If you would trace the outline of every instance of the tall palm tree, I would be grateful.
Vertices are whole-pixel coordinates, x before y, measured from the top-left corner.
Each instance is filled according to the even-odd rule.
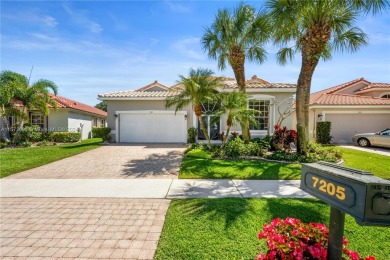
[[[297,84],[296,101],[297,128],[298,134],[298,145],[297,149],[299,153],[306,153],[309,136],[309,110],[310,92],[312,77],[320,58],[327,60],[331,58],[333,51],[343,51],[356,52],[359,48],[368,44],[367,39],[367,35],[359,28],[355,27],[355,23],[361,13],[376,13],[390,6],[387,0],[323,0],[319,1],[283,0],[268,0],[266,5],[269,10],[273,25],[275,29],[273,35],[275,43],[283,46],[278,53],[278,61],[283,64],[292,59],[295,53],[300,52],[302,61],[301,68]],[[293,42],[294,46],[287,46]]]
[[[184,89],[177,95],[173,96],[166,99],[166,107],[170,107],[175,106],[175,112],[187,107],[188,105],[192,105],[195,114],[200,124],[202,130],[207,140],[209,145],[211,145],[210,137],[209,136],[207,130],[201,117],[202,115],[202,103],[215,100],[215,94],[218,88],[222,88],[222,78],[216,77],[213,76],[214,72],[209,69],[198,68],[197,70],[191,69],[188,77],[181,75],[179,81]]]
[[[44,79],[39,80],[30,85],[28,79],[23,75],[10,71],[3,71],[0,76],[1,80],[1,87],[4,92],[8,93],[6,98],[2,99],[2,103],[10,108],[11,108],[13,103],[17,101],[21,104],[22,108],[21,115],[21,121],[17,131],[15,135],[15,140],[17,140],[19,131],[23,128],[24,123],[26,116],[27,110],[37,110],[47,117],[49,110],[48,104],[57,109],[57,103],[51,99],[51,94],[50,89],[56,96],[58,89],[54,82]]]
[[[247,58],[251,61],[262,63],[266,60],[266,52],[263,45],[268,41],[271,31],[271,27],[265,12],[263,11],[256,12],[252,6],[240,3],[237,8],[233,10],[223,9],[218,10],[215,20],[210,28],[206,28],[202,40],[203,49],[208,53],[209,58],[218,61],[218,68],[222,70],[226,69],[227,62],[232,68],[240,91],[246,93],[245,84],[245,62]],[[245,140],[249,140],[249,125],[247,122],[242,125],[243,136]]]
[[[216,113],[217,117],[224,115],[227,117],[226,122],[227,127],[226,134],[223,140],[223,144],[225,144],[228,138],[230,131],[231,127],[237,123],[248,122],[253,125],[259,124],[255,118],[256,110],[246,108],[247,100],[247,96],[245,93],[233,91],[232,93],[221,93],[220,96],[221,102],[221,106]]]

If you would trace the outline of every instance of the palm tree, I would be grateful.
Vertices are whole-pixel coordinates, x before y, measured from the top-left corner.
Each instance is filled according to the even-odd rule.
[[[57,109],[57,103],[51,99],[51,94],[49,91],[52,90],[55,96],[58,89],[55,83],[45,79],[41,79],[35,82],[30,87],[29,81],[26,76],[10,71],[3,71],[0,75],[2,92],[8,93],[5,99],[2,98],[1,102],[4,107],[12,108],[15,101],[17,101],[21,104],[22,108],[20,115],[21,121],[15,136],[15,140],[17,140],[19,132],[23,127],[26,116],[27,110],[37,110],[47,117],[49,110],[48,104]]]
[[[267,16],[264,11],[256,12],[252,6],[240,3],[236,9],[232,11],[225,9],[219,10],[214,22],[210,28],[206,28],[205,32],[202,38],[202,44],[204,49],[208,54],[209,58],[218,61],[218,68],[222,70],[226,69],[227,62],[232,68],[240,91],[245,93],[245,70],[244,66],[247,58],[251,61],[262,63],[266,60],[266,52],[263,45],[268,41],[271,29]],[[241,125],[244,139],[248,141],[250,137],[249,134],[249,124],[246,122]]]
[[[202,115],[202,108],[201,106],[203,102],[211,101],[215,101],[215,94],[218,88],[222,88],[222,78],[216,77],[213,76],[214,72],[208,69],[198,68],[197,70],[191,69],[188,77],[184,77],[183,75],[179,75],[180,79],[178,82],[180,82],[183,89],[178,95],[173,96],[166,99],[166,107],[170,107],[175,106],[175,112],[187,107],[188,105],[192,105],[195,114],[200,124],[202,130],[208,142],[209,146],[211,145],[210,137],[209,136],[207,130],[201,117]]]
[[[284,64],[289,60],[291,60],[296,52],[300,52],[302,59],[301,68],[297,84],[296,101],[297,128],[298,134],[298,145],[297,149],[299,153],[306,153],[309,136],[309,110],[310,92],[312,77],[316,67],[320,59],[326,60],[330,59],[333,51],[344,51],[355,52],[361,47],[367,45],[367,35],[359,28],[355,27],[355,22],[362,13],[376,13],[390,6],[387,0],[331,0],[311,1],[291,0],[287,1],[283,0],[268,0],[266,4],[269,10],[273,25],[275,29],[273,35],[275,43],[282,46],[277,55],[279,63]],[[292,42],[294,46],[287,46]]]
[[[248,122],[253,125],[259,124],[255,118],[255,112],[259,112],[252,109],[247,109],[246,105],[247,103],[247,96],[245,93],[233,91],[232,93],[220,93],[221,102],[221,106],[216,113],[217,117],[224,115],[227,117],[226,123],[227,127],[226,134],[223,140],[223,144],[225,144],[228,138],[230,132],[230,128],[237,123]]]

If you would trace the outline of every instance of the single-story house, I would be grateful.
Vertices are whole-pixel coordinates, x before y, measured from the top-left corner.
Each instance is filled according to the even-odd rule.
[[[38,125],[43,131],[50,132],[71,132],[82,131],[82,139],[87,139],[91,137],[92,127],[106,127],[106,122],[107,114],[106,112],[91,106],[57,95],[51,95],[51,98],[57,102],[57,110],[50,106],[50,110],[48,116],[45,116],[36,110],[32,110],[28,111],[28,123],[32,125]],[[10,127],[15,126],[16,120],[12,115],[8,119]],[[16,107],[21,107],[21,104],[16,101],[15,104]]]
[[[364,133],[377,132],[386,128],[390,128],[390,84],[386,83],[373,83],[368,81],[363,78],[360,78],[311,94],[310,99],[310,120],[309,125],[311,138],[315,138],[316,128],[317,121],[331,121],[331,135],[333,136],[332,143],[343,144],[351,143],[354,135],[358,133]],[[295,114],[293,117],[295,127]]]
[[[169,97],[176,95],[181,91],[180,83],[174,85],[170,87],[164,85],[156,81],[150,84],[136,90],[131,90],[99,94],[97,99],[107,101],[107,124],[111,129],[112,141],[117,142],[153,142],[168,143],[172,142],[185,143],[187,139],[187,130],[191,127],[198,128],[198,133],[197,140],[201,142],[205,140],[196,117],[191,106],[188,107],[175,113],[175,107],[166,108],[165,104],[165,100]],[[248,104],[249,108],[257,110],[262,113],[256,116],[259,123],[259,127],[251,127],[251,137],[263,136],[273,133],[273,127],[279,117],[279,111],[284,111],[290,107],[292,103],[284,102],[292,97],[296,90],[296,84],[270,83],[253,75],[253,77],[246,81],[246,91],[249,97]],[[210,138],[215,142],[220,142],[220,134],[222,131],[226,132],[226,119],[222,116],[217,123],[213,123],[213,113],[219,104],[211,104],[207,103],[202,106],[204,115],[203,118],[206,125]],[[238,87],[234,78],[224,78],[223,88],[219,89],[220,92],[227,92],[238,91]],[[283,125],[291,126],[291,117],[283,120]],[[240,133],[240,126],[235,126],[230,130]]]

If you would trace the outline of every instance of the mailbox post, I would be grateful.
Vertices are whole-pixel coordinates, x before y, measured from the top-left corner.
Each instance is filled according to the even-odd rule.
[[[342,243],[344,228],[345,213],[349,214],[355,218],[356,222],[360,225],[385,226],[390,226],[390,181],[379,178],[368,172],[345,167],[335,164],[323,162],[317,162],[319,163],[303,164],[302,168],[301,183],[301,189],[318,198],[331,206],[329,233],[328,259],[341,259],[342,251]]]

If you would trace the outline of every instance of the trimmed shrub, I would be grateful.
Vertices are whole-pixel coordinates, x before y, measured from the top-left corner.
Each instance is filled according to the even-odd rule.
[[[78,142],[79,141],[81,137],[81,133],[75,132],[52,132],[49,137],[49,140],[53,142],[68,143],[74,142]]]
[[[34,125],[32,126],[25,126],[20,130],[19,135],[19,142],[37,142],[41,140],[42,138],[42,134],[39,126]]]
[[[246,154],[246,147],[244,141],[237,136],[237,137],[232,138],[224,145],[223,149],[226,156],[232,158],[238,158]]]
[[[108,127],[95,127],[93,128],[92,129],[92,134],[93,138],[102,138],[104,142],[105,141],[110,141],[111,139],[111,134],[110,136],[111,129]]]
[[[190,127],[187,131],[187,143],[194,143],[196,142],[197,130],[196,128],[192,127]]]
[[[206,152],[206,151],[199,149],[195,149],[190,151],[187,153],[187,156],[195,158],[208,159],[212,158],[211,157],[210,153]]]
[[[330,135],[331,129],[331,122],[327,121],[322,121],[324,122],[317,122],[316,135],[316,142],[322,144],[330,144],[331,139],[334,138]]]

